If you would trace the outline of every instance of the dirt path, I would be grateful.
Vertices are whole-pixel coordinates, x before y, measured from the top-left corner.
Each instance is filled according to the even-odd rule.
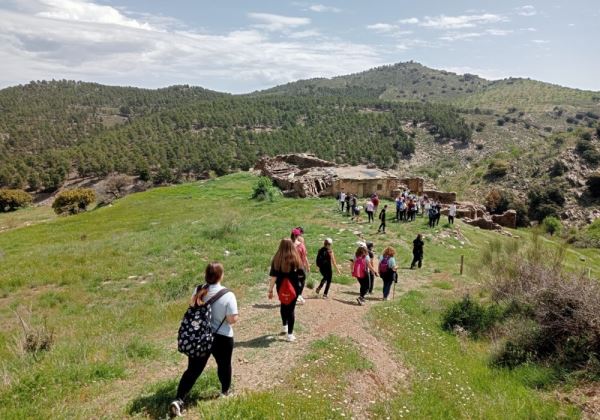
[[[239,309],[243,319],[236,328],[236,344],[234,364],[234,381],[236,392],[265,389],[280,383],[291,370],[298,365],[308,350],[311,343],[331,334],[352,339],[358,346],[363,355],[372,363],[373,369],[349,378],[350,388],[346,391],[349,404],[354,416],[358,418],[366,418],[368,406],[375,400],[365,400],[364,395],[377,395],[381,398],[395,390],[398,385],[403,383],[406,377],[406,369],[391,357],[393,353],[386,344],[371,333],[365,317],[370,307],[379,302],[379,298],[369,299],[366,306],[358,306],[356,302],[357,287],[333,284],[329,294],[331,299],[326,300],[316,297],[313,291],[305,290],[306,304],[296,308],[297,342],[287,343],[280,333],[279,303],[275,300],[269,302],[266,298],[260,303]],[[266,288],[257,291],[266,295]],[[375,296],[381,296],[379,290]],[[289,363],[295,360],[299,363]]]

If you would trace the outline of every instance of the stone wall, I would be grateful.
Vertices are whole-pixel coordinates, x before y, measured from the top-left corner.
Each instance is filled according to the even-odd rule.
[[[456,192],[442,192],[434,190],[426,190],[422,192],[424,196],[425,195],[430,199],[441,202],[443,204],[450,204],[456,202]]]

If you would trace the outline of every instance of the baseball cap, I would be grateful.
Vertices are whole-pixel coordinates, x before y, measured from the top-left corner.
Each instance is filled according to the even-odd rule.
[[[328,237],[328,238],[325,239],[325,242],[329,244],[332,244],[333,242],[333,240],[332,239]]]

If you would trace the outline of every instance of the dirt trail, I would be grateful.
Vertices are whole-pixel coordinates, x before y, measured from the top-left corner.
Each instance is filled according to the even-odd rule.
[[[293,368],[297,367],[308,350],[311,343],[331,334],[352,339],[358,346],[363,355],[372,363],[374,369],[354,376],[349,380],[350,386],[346,391],[348,401],[355,418],[365,418],[367,409],[374,401],[372,396],[376,395],[380,398],[395,390],[406,379],[406,369],[390,356],[394,354],[386,344],[372,334],[365,318],[370,307],[380,301],[380,291],[376,292],[377,298],[368,299],[366,306],[358,306],[356,302],[357,287],[333,284],[327,300],[316,297],[313,291],[307,289],[304,294],[307,303],[296,308],[297,341],[293,343],[286,342],[283,335],[279,335],[280,330],[279,305],[276,298],[272,301],[264,301],[240,309],[242,320],[236,327],[236,347],[234,355],[234,384],[236,391],[267,389],[280,383]],[[266,294],[266,287],[257,292]]]

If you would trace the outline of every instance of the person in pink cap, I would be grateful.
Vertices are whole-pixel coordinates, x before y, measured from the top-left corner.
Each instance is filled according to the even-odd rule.
[[[296,227],[292,230],[290,238],[293,242],[300,257],[303,265],[301,268],[303,269],[307,277],[310,270],[310,264],[308,260],[307,252],[303,236],[304,231],[302,227]],[[303,280],[301,285],[297,301],[301,305],[305,303],[302,293],[305,285]]]

